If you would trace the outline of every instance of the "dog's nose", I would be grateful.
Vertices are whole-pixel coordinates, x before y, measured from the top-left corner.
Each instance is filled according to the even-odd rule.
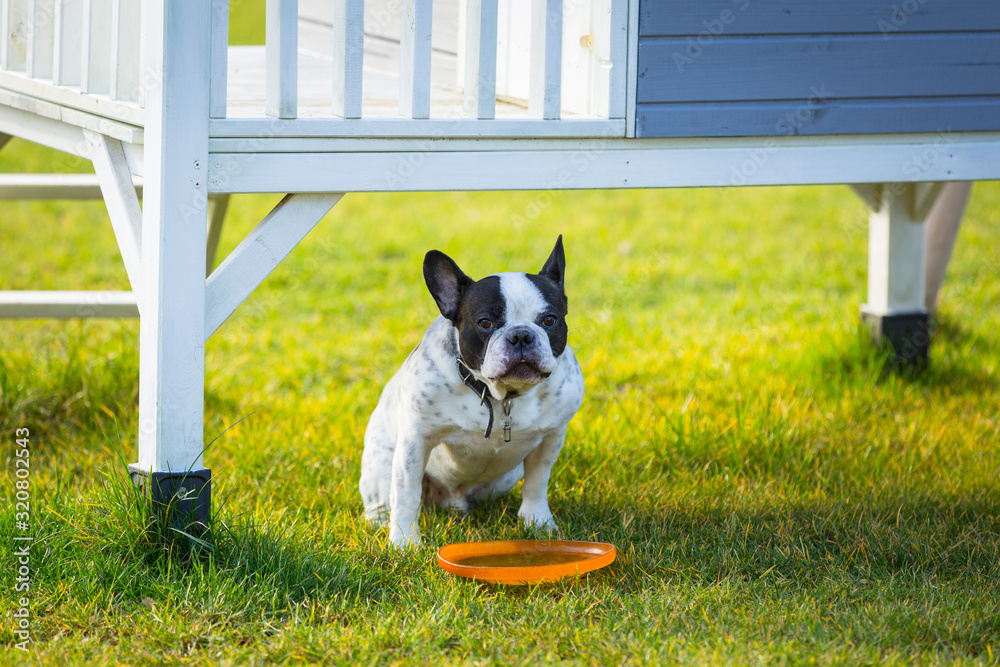
[[[530,328],[524,327],[516,327],[508,331],[506,335],[506,339],[513,347],[522,347],[530,344],[534,339],[534,335]]]

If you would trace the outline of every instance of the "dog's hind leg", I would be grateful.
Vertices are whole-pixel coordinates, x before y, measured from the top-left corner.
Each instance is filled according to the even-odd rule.
[[[425,474],[423,481],[423,502],[426,504],[432,504],[437,506],[464,514],[468,513],[469,509],[469,505],[465,495],[461,490],[457,491],[452,491],[429,476]]]

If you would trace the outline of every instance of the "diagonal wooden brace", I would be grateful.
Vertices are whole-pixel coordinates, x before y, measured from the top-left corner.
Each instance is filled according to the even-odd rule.
[[[137,304],[141,314],[142,305],[138,298],[142,293],[141,251],[142,211],[122,144],[118,141],[88,130],[83,130],[90,149],[90,155],[96,172],[133,293],[137,296]]]
[[[343,193],[321,193],[317,194],[287,194],[262,221],[232,252],[208,278],[205,293],[205,339],[207,340],[322,218],[343,197]]]

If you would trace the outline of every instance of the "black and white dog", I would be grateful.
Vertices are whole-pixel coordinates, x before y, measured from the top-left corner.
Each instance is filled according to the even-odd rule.
[[[397,548],[419,543],[418,519],[422,499],[465,512],[472,503],[507,493],[523,478],[520,518],[530,525],[552,530],[557,528],[548,504],[547,487],[551,470],[563,444],[567,424],[581,405],[584,387],[581,369],[567,342],[567,301],[564,290],[565,259],[561,235],[539,274],[500,273],[473,282],[447,255],[435,250],[426,254],[423,267],[425,281],[441,312],[399,370],[387,384],[366,428],[359,486],[369,521],[390,524],[390,540]]]

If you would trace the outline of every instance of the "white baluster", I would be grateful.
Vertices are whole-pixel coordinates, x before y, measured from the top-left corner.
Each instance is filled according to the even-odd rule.
[[[267,115],[280,118],[296,118],[297,111],[297,0],[266,0],[266,71],[265,110]]]
[[[332,110],[334,115],[346,118],[360,119],[362,112],[364,29],[364,0],[334,0],[333,33],[333,89]]]

